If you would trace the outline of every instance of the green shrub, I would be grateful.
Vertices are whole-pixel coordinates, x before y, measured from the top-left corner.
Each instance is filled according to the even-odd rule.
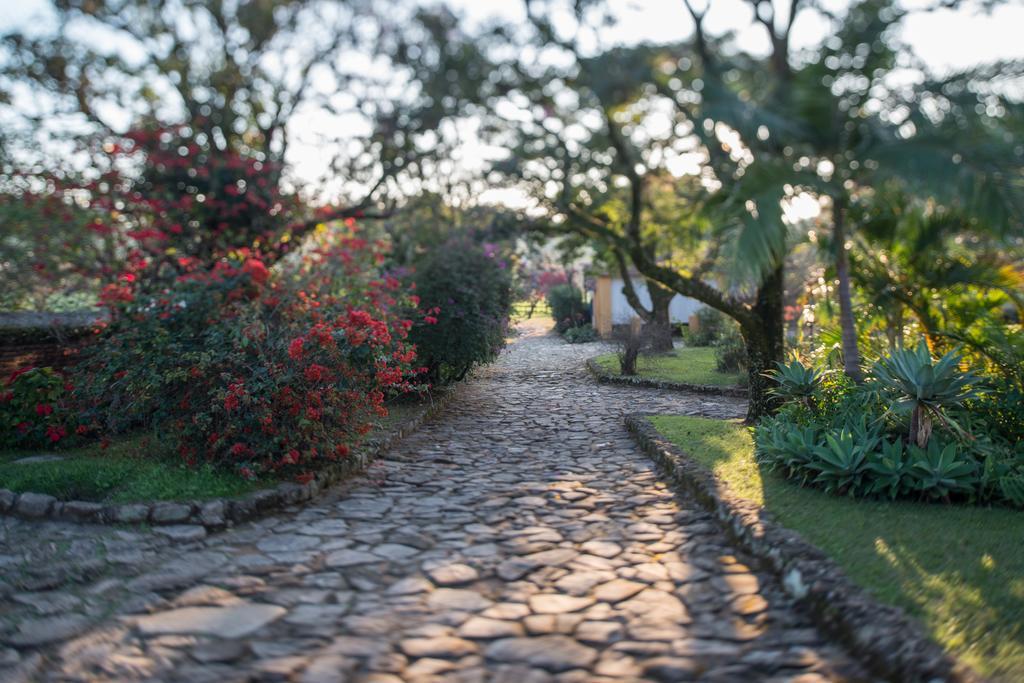
[[[504,346],[511,307],[511,277],[503,262],[479,245],[459,239],[429,253],[416,264],[414,280],[422,309],[434,311],[432,319],[415,325],[410,338],[416,345],[420,360],[428,369],[428,375],[433,382],[442,383],[460,380],[476,365],[493,361]]]
[[[584,300],[582,292],[570,284],[563,284],[552,287],[547,294],[547,300],[556,324],[557,331],[561,333],[569,329],[589,322],[589,309]]]
[[[683,338],[686,346],[711,346],[728,331],[730,327],[736,327],[736,323],[725,314],[715,309],[708,307],[701,307],[695,314],[698,324],[697,329],[692,329],[688,326],[684,327]]]
[[[746,346],[737,328],[733,326],[724,328],[721,334],[715,341],[713,345],[715,350],[716,365],[718,372],[729,373],[745,372],[747,368],[747,351]]]
[[[564,332],[562,336],[569,344],[588,343],[597,341],[599,337],[595,329],[589,324],[585,324],[571,327]]]

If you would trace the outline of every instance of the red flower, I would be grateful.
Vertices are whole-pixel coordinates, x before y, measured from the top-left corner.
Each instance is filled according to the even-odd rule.
[[[373,322],[373,318],[367,312],[359,310],[354,310],[349,313],[349,323],[354,326],[356,325],[361,326],[368,326]]]
[[[303,354],[303,339],[300,337],[295,339],[289,344],[288,351],[289,357],[293,360],[300,360]]]
[[[397,368],[389,368],[385,367],[378,370],[377,377],[381,384],[388,386],[400,383],[403,377],[401,369]]]
[[[305,472],[296,476],[296,481],[301,484],[306,484],[313,480],[314,476],[311,472]]]
[[[100,296],[100,301],[105,304],[110,304],[118,302],[130,302],[134,300],[134,296],[130,288],[126,286],[120,286],[116,284],[108,284],[102,290]]]
[[[299,451],[295,449],[291,449],[282,459],[282,464],[298,464],[300,456]]]
[[[319,382],[324,380],[329,375],[329,371],[326,367],[314,363],[305,370],[304,375],[307,381],[314,382]]]
[[[264,284],[269,278],[269,272],[265,265],[260,260],[253,258],[249,258],[243,263],[242,271],[250,276],[253,282],[257,284]]]
[[[50,441],[54,443],[58,442],[65,437],[67,433],[65,428],[61,426],[55,426],[51,425],[46,429],[46,434]]]
[[[36,414],[40,416],[50,416],[53,412],[53,407],[48,404],[37,404],[35,408]]]
[[[435,324],[439,321],[436,317],[429,315],[428,315],[424,317],[424,322],[427,324]]]
[[[225,410],[229,411],[229,412],[238,408],[240,404],[239,400],[237,395],[233,393],[229,393],[225,398],[224,404]]]
[[[233,444],[229,450],[231,455],[237,457],[241,457],[251,453],[251,449],[245,444],[240,442],[236,442],[238,443]]]
[[[350,453],[350,450],[348,446],[344,444],[338,444],[335,448],[335,455],[341,458],[347,457]]]

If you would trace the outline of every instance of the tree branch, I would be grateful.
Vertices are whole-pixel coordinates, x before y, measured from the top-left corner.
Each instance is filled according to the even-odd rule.
[[[644,308],[635,289],[624,254],[618,249],[613,248],[612,251],[618,265],[623,284],[622,291],[629,304],[640,316],[645,322],[649,322],[654,317],[653,302],[651,310]]]

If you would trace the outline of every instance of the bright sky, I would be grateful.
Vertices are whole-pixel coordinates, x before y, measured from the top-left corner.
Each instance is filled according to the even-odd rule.
[[[1024,59],[1024,42],[1021,38],[1021,29],[1024,25],[1024,1],[1009,0],[988,15],[948,10],[915,15],[906,22],[901,38],[923,59],[936,70],[955,69],[998,59]],[[693,24],[681,0],[610,0],[619,22],[606,39],[623,43],[680,41],[691,35]],[[292,120],[293,141],[288,152],[297,176],[308,179],[319,177],[334,154],[317,140],[316,131],[326,121],[316,112],[307,112]],[[714,34],[733,29],[739,30],[738,40],[750,50],[766,49],[765,36],[759,28],[751,26],[749,5],[743,0],[714,0],[707,21],[708,30]],[[448,4],[464,14],[473,23],[498,18],[505,22],[521,21],[524,16],[520,0],[450,0]],[[37,27],[53,23],[45,0],[22,0],[6,3],[0,22],[0,32],[29,25]],[[812,44],[821,39],[827,27],[803,14],[794,28],[793,39],[796,47]],[[470,142],[462,151],[459,163],[471,168],[480,167],[487,153],[483,146]],[[847,3],[843,0],[823,0],[831,8],[840,8]],[[919,7],[927,0],[906,0],[906,6]]]

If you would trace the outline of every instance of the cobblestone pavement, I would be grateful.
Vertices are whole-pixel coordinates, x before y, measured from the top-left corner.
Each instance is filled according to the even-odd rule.
[[[0,538],[0,680],[55,681],[263,681],[395,683],[437,681],[522,683],[628,681],[778,681],[865,680],[861,668],[808,623],[770,578],[750,570],[706,513],[689,500],[673,497],[623,429],[622,414],[648,409],[733,418],[744,413],[741,401],[598,385],[587,376],[582,363],[597,347],[568,345],[529,324],[499,362],[466,384],[444,415],[404,441],[365,475],[307,506],[205,538],[179,528],[174,539],[154,532],[1,520]]]

